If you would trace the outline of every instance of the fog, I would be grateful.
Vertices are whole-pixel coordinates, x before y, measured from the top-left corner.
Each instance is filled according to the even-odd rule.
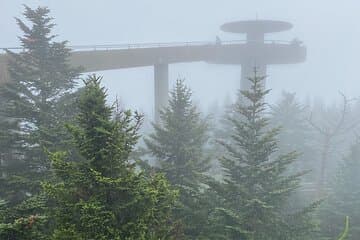
[[[289,21],[295,26],[288,32],[269,34],[266,39],[289,40],[296,38],[304,42],[307,48],[307,61],[299,64],[269,66],[268,73],[267,87],[273,89],[268,101],[277,99],[282,90],[296,92],[301,99],[319,97],[328,102],[338,100],[338,91],[342,92],[348,96],[354,97],[358,96],[358,62],[360,50],[360,30],[358,26],[360,3],[354,0],[344,1],[307,0],[299,1],[274,0],[270,1],[238,1],[234,0],[220,1],[193,0],[173,1],[159,0],[147,1],[143,0],[119,1],[115,0],[99,1],[78,0],[74,1],[37,1],[1,0],[0,26],[2,30],[0,41],[0,47],[10,47],[19,45],[17,37],[20,33],[13,18],[19,17],[24,3],[30,6],[44,5],[50,8],[57,25],[54,32],[59,33],[59,39],[67,39],[70,45],[77,45],[166,42],[214,41],[217,35],[223,40],[244,39],[243,35],[223,33],[219,28],[223,23],[231,21],[261,19]],[[170,64],[170,87],[178,77],[184,78],[194,92],[194,97],[205,108],[216,101],[222,102],[226,95],[233,97],[240,84],[240,66],[227,66],[202,63]],[[146,67],[102,72],[111,99],[118,95],[126,106],[138,109],[146,113],[152,113],[153,83],[153,67]],[[138,92],[143,98],[135,97]]]
[[[42,240],[79,239],[124,239],[303,240],[318,239],[351,240],[360,239],[360,79],[358,68],[360,49],[360,1],[310,0],[295,1],[283,0],[222,1],[200,0],[0,0],[0,239]],[[293,62],[289,64],[265,65],[271,62]],[[266,33],[270,28],[281,32]]]

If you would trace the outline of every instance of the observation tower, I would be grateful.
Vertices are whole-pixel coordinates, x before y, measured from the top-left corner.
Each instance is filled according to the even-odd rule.
[[[306,49],[302,45],[300,41],[296,40],[291,41],[267,40],[264,35],[289,30],[293,27],[290,23],[281,21],[263,20],[252,20],[250,21],[238,21],[226,23],[221,26],[221,30],[225,32],[237,34],[246,34],[246,39],[241,52],[238,52],[239,57],[237,59],[229,57],[232,55],[219,57],[217,61],[219,63],[232,64],[241,64],[241,77],[240,88],[247,91],[250,87],[250,81],[247,79],[252,76],[255,68],[256,67],[260,75],[265,76],[267,71],[267,65],[276,64],[287,64],[303,62],[306,57]]]
[[[167,105],[168,101],[169,82],[168,80],[170,64],[189,62],[205,62],[217,64],[234,65],[241,65],[241,77],[240,88],[244,90],[249,88],[249,84],[248,77],[252,77],[254,67],[258,67],[258,72],[262,75],[266,75],[266,69],[268,65],[277,64],[293,64],[305,61],[306,57],[306,48],[298,40],[288,41],[269,40],[265,38],[265,34],[273,33],[288,30],[293,26],[289,23],[280,21],[262,20],[255,20],[251,21],[239,21],[222,24],[221,28],[224,32],[228,32],[238,34],[246,34],[246,40],[221,41],[220,39],[213,41],[189,42],[156,43],[97,45],[69,46],[72,50],[69,62],[74,66],[82,66],[85,73],[109,70],[152,66],[154,70],[154,111],[155,121],[158,122],[160,118],[159,113],[161,109]],[[0,83],[11,80],[7,70],[8,55],[4,53],[0,55]],[[21,46],[16,48],[5,48],[14,51],[22,52]],[[225,79],[218,79],[220,84]]]

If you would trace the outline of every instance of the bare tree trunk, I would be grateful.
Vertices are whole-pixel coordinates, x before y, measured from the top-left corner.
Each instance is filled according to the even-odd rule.
[[[323,197],[324,193],[325,178],[327,166],[328,159],[330,147],[331,137],[327,136],[325,136],[323,147],[321,155],[320,172],[320,174],[317,186],[317,193],[318,197]]]

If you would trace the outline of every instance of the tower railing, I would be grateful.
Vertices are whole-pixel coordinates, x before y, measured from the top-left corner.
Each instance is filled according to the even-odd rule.
[[[261,42],[259,41],[238,40],[222,41],[201,41],[179,42],[152,43],[145,43],[123,44],[111,44],[89,45],[73,45],[67,46],[73,51],[85,51],[108,50],[116,50],[137,49],[152,48],[175,47],[179,47],[210,46],[224,45],[247,44],[251,43],[266,44],[287,44],[285,45],[294,44],[301,45],[302,42],[295,40],[290,41],[278,40],[272,40],[268,39]],[[20,52],[24,49],[21,47],[9,47],[7,48],[0,48],[0,53],[4,53],[8,50],[16,52]]]

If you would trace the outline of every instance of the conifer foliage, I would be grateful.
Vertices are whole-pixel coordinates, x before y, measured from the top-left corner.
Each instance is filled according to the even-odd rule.
[[[164,173],[170,183],[180,191],[179,205],[174,212],[175,218],[185,224],[184,228],[184,232],[188,239],[198,239],[198,238],[206,224],[206,217],[207,213],[204,207],[204,197],[201,192],[203,187],[201,185],[204,181],[204,175],[209,168],[209,159],[204,154],[204,147],[207,142],[207,124],[201,117],[199,112],[192,102],[190,89],[185,85],[183,80],[177,80],[174,89],[171,93],[168,107],[162,110],[160,116],[161,122],[154,125],[155,132],[145,140],[147,146],[151,153],[155,158],[160,171]]]
[[[63,106],[69,107],[72,98],[72,92],[75,85],[75,81],[79,73],[79,69],[71,67],[69,63],[70,50],[66,46],[67,41],[59,42],[54,41],[55,36],[51,33],[54,26],[52,19],[49,15],[49,9],[44,7],[33,9],[25,5],[24,14],[25,20],[15,19],[23,34],[20,38],[22,50],[18,52],[7,51],[9,59],[8,66],[10,81],[0,87],[0,98],[2,102],[0,109],[0,121],[2,122],[0,134],[0,145],[2,149],[1,160],[2,174],[0,183],[3,191],[0,195],[12,205],[18,204],[28,196],[39,191],[39,183],[45,176],[49,167],[44,148],[50,149],[55,145],[60,146],[65,139],[61,127],[65,121],[70,120],[72,116]]]
[[[254,76],[248,79],[251,83],[251,89],[247,91],[241,91],[239,99],[234,108],[230,121],[232,125],[231,141],[223,144],[227,153],[221,160],[224,173],[223,183],[213,187],[221,200],[221,205],[217,208],[215,216],[217,220],[217,230],[222,232],[222,236],[218,235],[217,239],[240,239],[263,240],[296,239],[306,239],[306,235],[311,231],[311,222],[307,223],[312,206],[299,212],[291,214],[285,212],[284,208],[289,197],[299,186],[299,179],[302,174],[289,175],[285,174],[289,167],[296,159],[296,152],[285,154],[276,154],[278,150],[278,143],[276,138],[279,133],[279,128],[269,128],[269,120],[265,115],[266,108],[265,97],[270,90],[264,90],[263,83],[265,77],[258,76],[256,70]]]
[[[275,104],[271,106],[271,119],[270,117],[271,126],[282,126],[278,136],[279,144],[278,142],[279,150],[284,153],[296,150],[301,154],[295,164],[290,168],[294,168],[292,172],[309,170],[313,168],[314,162],[316,162],[316,151],[313,138],[314,133],[311,128],[311,126],[308,122],[308,118],[309,112],[306,107],[301,104],[297,99],[295,93],[283,92],[282,93],[281,99]],[[311,172],[312,179],[310,179],[310,174],[305,176],[310,180],[315,181],[316,180],[314,172]]]
[[[135,114],[134,116],[128,111],[114,113],[113,108],[106,105],[106,92],[100,85],[100,77],[90,76],[85,82],[85,88],[79,99],[79,114],[77,118],[77,124],[68,126],[79,154],[79,159],[73,159],[64,152],[57,152],[51,153],[52,169],[56,178],[54,182],[43,183],[44,190],[49,198],[52,205],[48,213],[54,225],[54,229],[51,239],[145,239],[171,239],[170,211],[176,196],[176,192],[170,189],[169,184],[162,175],[157,174],[150,176],[145,175],[140,171],[136,169],[136,165],[128,158],[139,136],[137,132],[141,122],[141,117]]]
[[[264,77],[256,74],[250,78],[251,88],[240,92],[236,103],[230,110],[226,109],[227,123],[215,130],[210,142],[208,122],[192,102],[192,93],[182,80],[177,80],[168,105],[160,114],[160,122],[153,124],[154,130],[144,141],[151,158],[156,163],[151,167],[138,160],[133,152],[140,137],[139,131],[143,118],[140,114],[106,105],[107,94],[101,83],[101,78],[91,74],[84,82],[84,88],[76,90],[76,83],[81,69],[72,67],[69,62],[70,52],[66,41],[56,42],[52,31],[54,27],[48,8],[40,7],[34,9],[24,6],[24,20],[15,19],[23,34],[20,38],[21,50],[7,51],[8,68],[11,81],[0,85],[0,240],[169,240],[173,239],[256,240],[277,240],[344,239],[360,239],[360,143],[356,142],[340,167],[336,180],[328,185],[330,194],[320,213],[320,231],[316,232],[314,213],[320,202],[309,204],[304,197],[308,197],[299,187],[307,169],[313,167],[316,145],[313,134],[304,120],[305,109],[296,100],[294,94],[284,94],[282,101],[273,107],[271,115],[267,115],[268,108],[264,98],[270,91],[263,88]],[[336,131],[329,135],[327,126],[322,130],[310,120],[309,124],[324,135],[328,144]],[[344,107],[339,123],[335,130],[341,129],[348,102],[344,95]],[[211,158],[220,159],[216,163],[216,176],[210,176]],[[324,144],[323,159],[330,153],[330,145]],[[300,164],[296,164],[299,155],[293,149],[303,152]],[[306,180],[314,180],[317,172]],[[346,215],[346,221],[343,229],[343,220]]]

